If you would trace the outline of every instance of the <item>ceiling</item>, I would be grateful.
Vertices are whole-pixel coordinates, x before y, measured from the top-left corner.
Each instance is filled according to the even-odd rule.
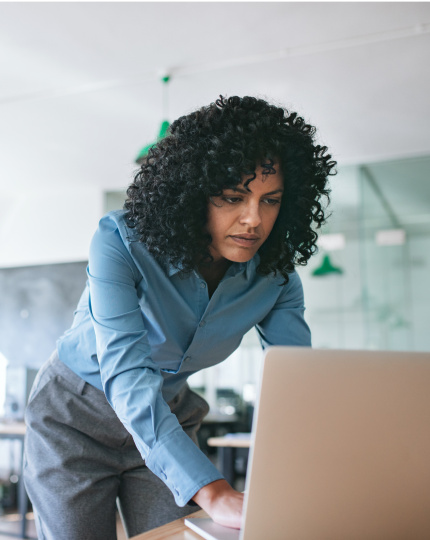
[[[153,139],[158,130],[162,114],[160,74],[164,71],[173,73],[169,89],[169,120],[217,99],[219,94],[264,96],[301,113],[319,128],[319,136],[341,164],[363,163],[409,156],[430,154],[430,69],[430,3],[342,3],[308,2],[246,3],[190,3],[102,2],[92,3],[0,3],[0,192],[25,188],[89,185],[105,189],[121,189],[129,183],[134,166],[133,159],[139,149]],[[273,51],[290,48],[290,55],[269,55]]]

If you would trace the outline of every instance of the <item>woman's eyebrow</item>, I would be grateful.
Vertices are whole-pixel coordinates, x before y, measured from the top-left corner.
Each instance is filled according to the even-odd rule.
[[[278,189],[271,192],[267,192],[269,193],[264,194],[264,196],[272,195],[274,194],[281,193],[281,194],[283,193],[283,189]]]
[[[232,191],[239,192],[244,194],[248,194],[252,191],[249,190],[246,190],[238,187],[227,187],[226,190],[231,189]]]

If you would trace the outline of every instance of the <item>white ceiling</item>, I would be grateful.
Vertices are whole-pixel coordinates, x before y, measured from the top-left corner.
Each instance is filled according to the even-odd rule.
[[[430,32],[421,30],[430,22],[430,3],[180,3],[49,3],[0,3],[0,190],[67,185],[91,185],[106,189],[122,188],[129,183],[135,155],[141,146],[151,141],[158,130],[162,114],[161,85],[156,74],[163,69],[172,70],[169,116],[171,120],[217,98],[219,94],[263,96],[297,110],[318,127],[321,140],[330,147],[337,160],[344,164],[366,162],[403,156],[430,154]],[[309,53],[216,69],[215,64],[287,48],[300,52],[303,46],[312,46]],[[330,51],[322,46],[326,42],[338,42]],[[354,45],[350,40],[361,36],[363,44]],[[396,37],[400,29],[406,29],[408,37]]]

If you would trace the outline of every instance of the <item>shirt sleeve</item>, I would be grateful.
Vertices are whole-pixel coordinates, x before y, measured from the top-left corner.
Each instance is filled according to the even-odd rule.
[[[127,430],[131,435],[148,468],[160,478],[172,492],[178,505],[184,507],[200,488],[223,477],[215,467],[185,433],[161,394],[163,380],[159,366],[151,359],[151,349],[147,336],[137,294],[137,286],[142,277],[124,243],[114,221],[105,217],[101,222],[91,244],[88,271],[90,293],[89,308],[95,331],[102,384],[108,401]]]
[[[310,330],[304,318],[304,299],[302,283],[298,274],[294,272],[289,275],[289,282],[284,285],[277,301],[271,310],[260,323],[256,326],[263,348],[274,345],[297,346],[311,346],[311,335]]]

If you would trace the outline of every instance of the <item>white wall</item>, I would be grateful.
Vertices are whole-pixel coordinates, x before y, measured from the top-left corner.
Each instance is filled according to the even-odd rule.
[[[9,267],[68,262],[87,260],[90,241],[97,227],[98,221],[103,214],[103,192],[99,187],[78,185],[41,189],[20,189],[18,185],[8,189],[0,188],[0,267]]]

